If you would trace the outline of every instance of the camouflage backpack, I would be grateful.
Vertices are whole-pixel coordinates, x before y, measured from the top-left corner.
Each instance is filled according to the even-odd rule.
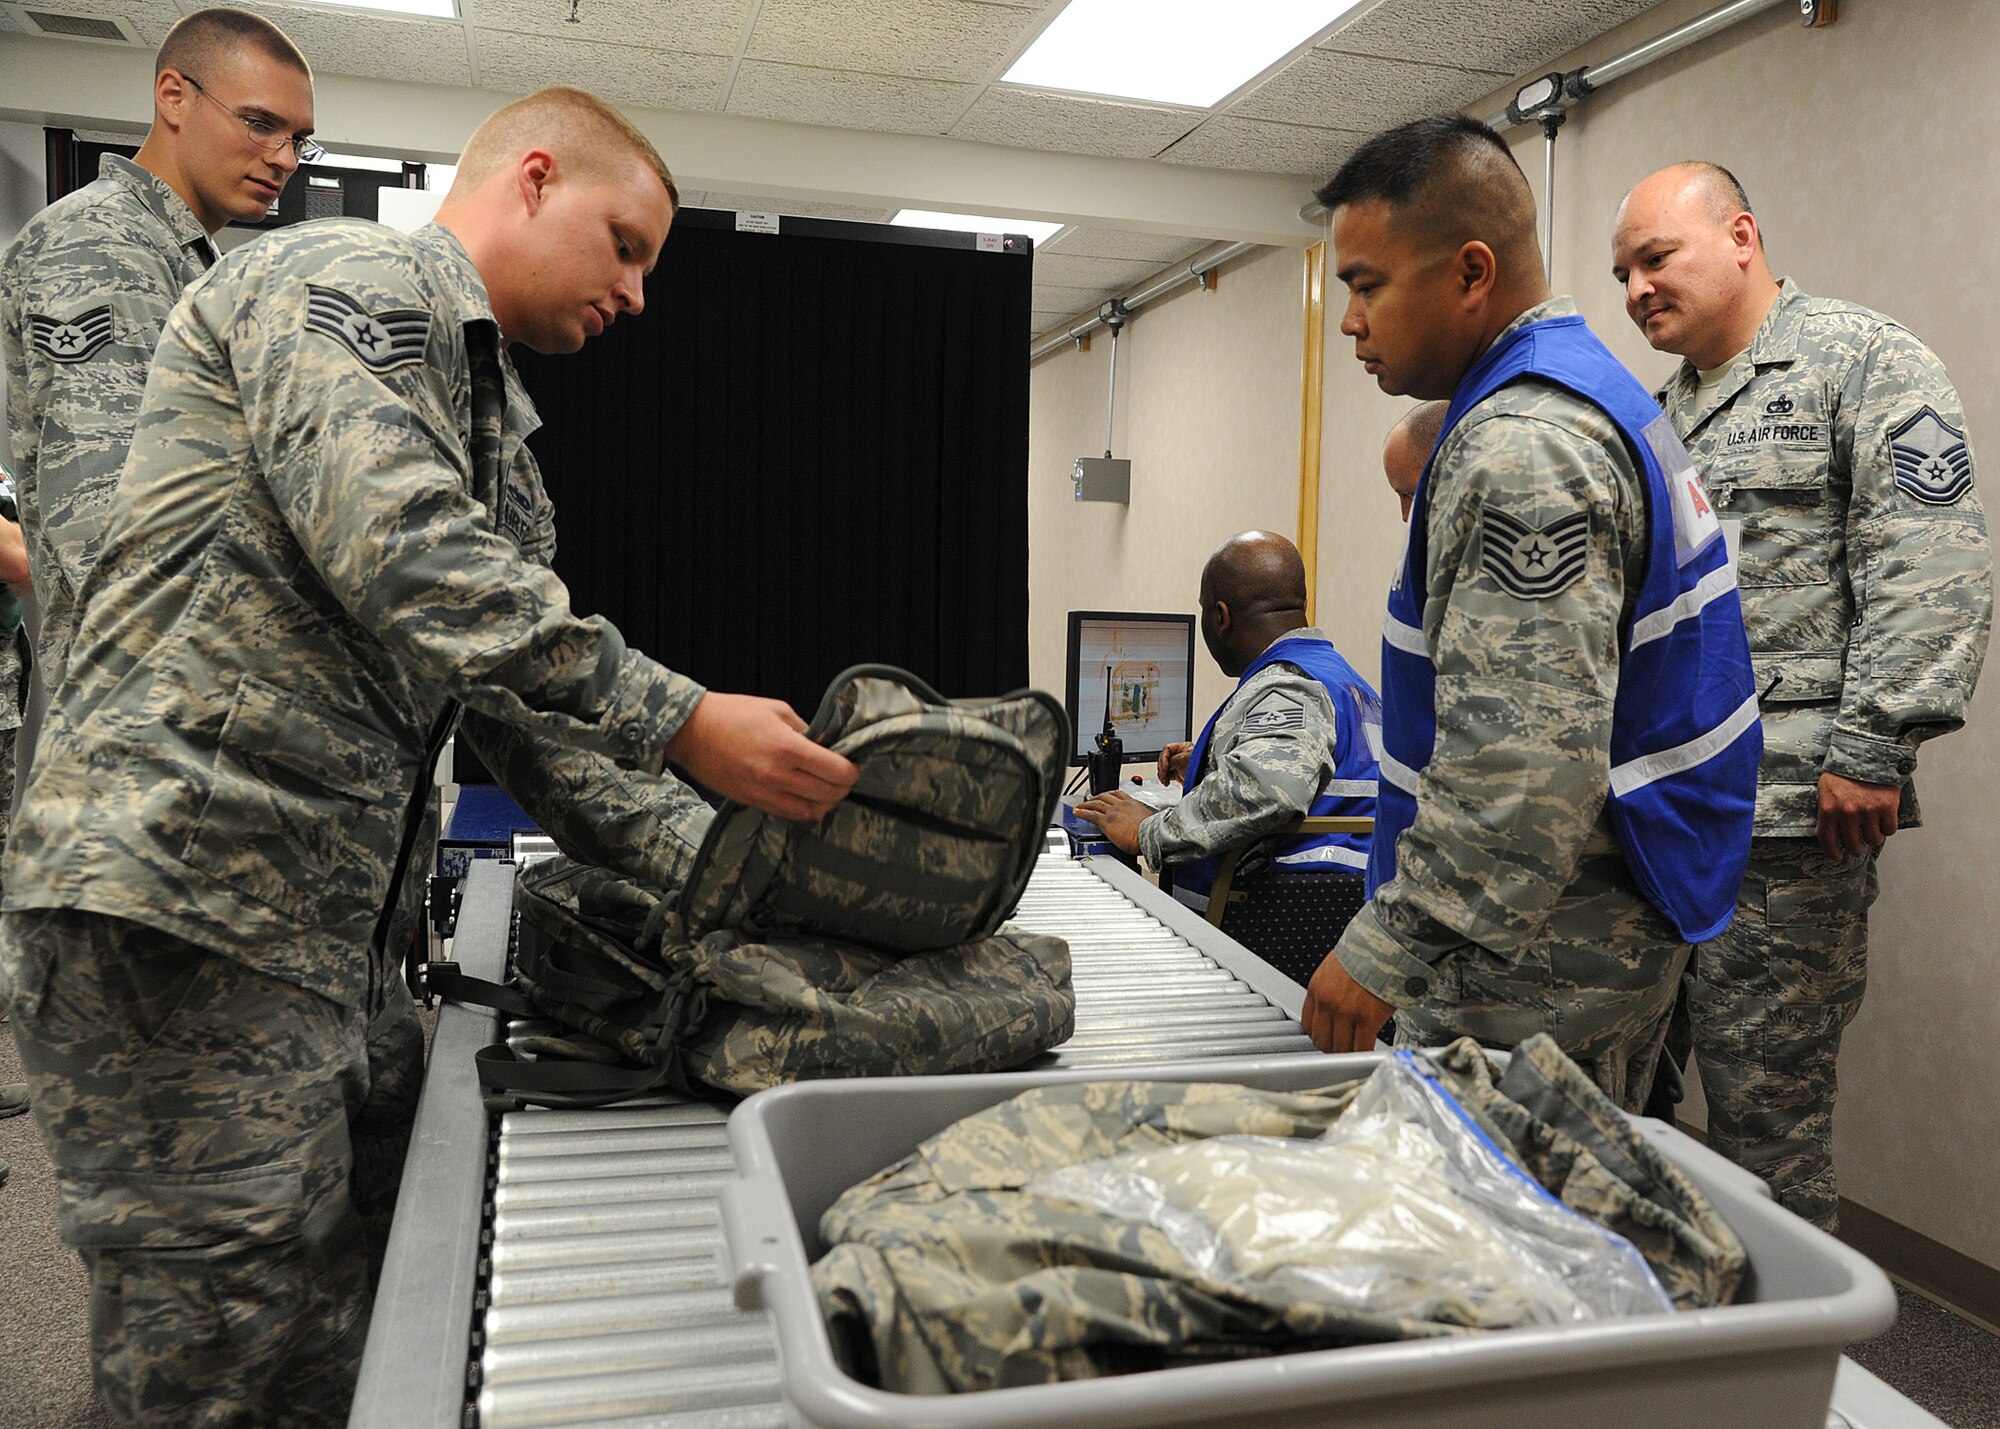
[[[807,733],[852,760],[861,774],[849,797],[818,823],[796,823],[725,803],[708,831],[683,889],[669,894],[608,870],[556,860],[523,873],[515,888],[521,928],[514,972],[520,999],[499,1005],[556,1019],[569,1033],[524,1044],[541,1057],[526,1063],[502,1046],[480,1054],[486,1084],[533,1101],[585,1106],[697,1083],[739,1094],[811,1077],[986,1071],[1018,1065],[1070,1036],[1075,1010],[1065,943],[1001,925],[1022,896],[1065,773],[1068,720],[1053,698],[1032,689],[989,702],[947,702],[910,674],[884,666],[856,666],[833,681]]]

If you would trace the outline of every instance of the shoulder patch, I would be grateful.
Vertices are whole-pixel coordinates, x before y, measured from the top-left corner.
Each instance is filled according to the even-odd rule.
[[[1921,502],[1936,505],[1955,504],[1970,488],[1974,477],[1971,457],[1962,432],[1947,425],[1928,404],[1889,433],[1890,451],[1894,466],[1896,485]]]
[[[111,307],[103,305],[65,320],[31,314],[26,318],[31,345],[55,362],[78,363],[86,360],[110,341],[114,330]]]
[[[368,369],[379,374],[400,366],[422,361],[427,346],[431,314],[422,310],[394,310],[372,315],[348,295],[336,289],[310,284],[306,328],[329,336],[352,352]]]
[[[1588,512],[1579,511],[1539,527],[1528,524],[1504,511],[1488,507],[1483,518],[1481,568],[1507,592],[1522,599],[1544,599],[1560,593],[1576,581],[1584,571],[1588,541]]]
[[[1260,698],[1245,717],[1243,729],[1246,734],[1269,734],[1301,729],[1304,725],[1304,706],[1302,702],[1280,691],[1274,690]]]

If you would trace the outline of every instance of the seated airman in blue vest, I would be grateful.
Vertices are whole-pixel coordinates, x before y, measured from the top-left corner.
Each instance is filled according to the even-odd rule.
[[[1379,698],[1305,615],[1306,583],[1303,560],[1290,539],[1253,530],[1231,538],[1210,557],[1201,576],[1200,607],[1204,642],[1221,670],[1240,682],[1193,744],[1170,744],[1158,761],[1161,782],[1182,781],[1185,793],[1178,803],[1157,813],[1124,792],[1105,793],[1076,807],[1124,852],[1140,854],[1152,868],[1170,868],[1175,897],[1204,912],[1220,858],[1248,847],[1239,871],[1366,870],[1369,836],[1350,834],[1273,836],[1303,814],[1373,817],[1377,774],[1369,730],[1379,724]]]

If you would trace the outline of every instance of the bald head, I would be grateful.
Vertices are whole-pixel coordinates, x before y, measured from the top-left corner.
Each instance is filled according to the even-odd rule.
[[[1409,520],[1414,495],[1424,469],[1442,431],[1449,404],[1444,401],[1429,401],[1413,407],[1391,429],[1384,443],[1383,464],[1388,484],[1401,500],[1403,520]]]
[[[1295,544],[1279,534],[1252,530],[1232,537],[1212,554],[1202,572],[1200,594],[1204,639],[1223,672],[1235,677],[1277,636],[1306,625],[1306,576],[1303,560]]]
[[[1411,242],[1429,251],[1452,252],[1475,240],[1492,249],[1505,271],[1539,274],[1542,267],[1532,190],[1504,140],[1491,127],[1454,112],[1416,120],[1372,137],[1316,195],[1329,210],[1375,199],[1390,208],[1396,228]]]
[[[1674,164],[1650,175],[1628,191],[1618,210],[1612,246],[1612,274],[1624,287],[1628,314],[1655,348],[1683,356],[1703,372],[1724,365],[1749,345],[1778,294],[1765,256],[1760,228],[1739,180],[1719,164],[1697,161]]]

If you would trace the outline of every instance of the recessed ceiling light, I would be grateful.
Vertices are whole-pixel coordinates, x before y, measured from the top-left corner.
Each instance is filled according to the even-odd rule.
[[[1067,6],[1002,77],[1006,83],[1203,108],[1212,106],[1325,31],[1363,0],[1103,0],[1070,0]]]
[[[892,225],[977,233],[1014,233],[1029,236],[1039,248],[1064,227],[1062,223],[990,216],[904,209],[891,220]]]
[[[315,8],[354,9],[387,12],[428,18],[459,19],[456,0],[298,0]]]

